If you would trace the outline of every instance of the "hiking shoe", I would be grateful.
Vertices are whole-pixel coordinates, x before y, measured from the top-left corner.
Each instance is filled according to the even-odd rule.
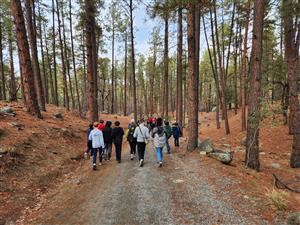
[[[162,167],[163,163],[164,162],[159,162],[159,167]]]
[[[141,159],[140,162],[140,167],[143,167],[143,159]]]
[[[131,154],[131,160],[133,160],[134,156],[133,158],[133,154]]]
[[[93,170],[96,170],[96,164],[94,162],[93,166]]]

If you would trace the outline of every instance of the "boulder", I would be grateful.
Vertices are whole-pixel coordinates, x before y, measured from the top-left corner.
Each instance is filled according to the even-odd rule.
[[[223,163],[224,164],[230,164],[233,159],[233,153],[231,152],[226,152],[219,150],[215,150],[212,152],[207,153],[208,157],[214,158],[215,159]]]
[[[226,148],[231,149],[231,145],[227,144],[223,143],[225,144],[222,144],[221,146]]]
[[[4,147],[0,147],[0,155],[3,155],[8,153],[8,149]]]
[[[62,113],[58,112],[54,112],[53,114],[53,118],[59,119],[63,119],[63,117]]]
[[[16,112],[10,107],[2,107],[4,108],[0,108],[0,112],[6,115],[12,116],[16,116]]]
[[[295,212],[291,213],[288,215],[286,224],[289,225],[300,225],[300,210],[299,212]]]
[[[214,150],[213,147],[212,141],[209,139],[207,139],[202,142],[198,144],[198,149],[201,151],[208,152],[206,153],[211,152]]]

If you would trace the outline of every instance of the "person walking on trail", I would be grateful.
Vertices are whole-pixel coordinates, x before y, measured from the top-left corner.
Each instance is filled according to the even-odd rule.
[[[128,129],[126,137],[128,142],[129,142],[130,148],[130,155],[132,161],[135,158],[136,152],[137,139],[133,136],[136,128],[137,127],[135,123],[135,121],[136,120],[132,119],[128,127]]]
[[[163,122],[162,118],[157,118],[157,127],[154,128],[153,131],[152,135],[155,148],[156,148],[157,159],[159,164],[159,167],[162,167],[163,163],[163,148],[166,144],[167,142],[166,138],[167,139],[166,133],[164,130],[163,126]]]
[[[140,125],[136,127],[133,137],[137,138],[137,144],[139,160],[140,167],[143,167],[144,163],[144,157],[146,146],[147,143],[150,136],[149,135],[149,130],[146,125],[144,119],[141,119],[140,121]]]
[[[105,147],[103,137],[102,131],[101,131],[98,129],[97,128],[99,124],[97,123],[99,122],[96,122],[93,124],[94,128],[90,133],[89,136],[89,140],[92,141],[92,145],[93,161],[93,169],[96,170],[96,166],[97,152],[99,152],[99,165],[102,165],[102,151],[104,148]]]
[[[90,122],[89,127],[86,132],[87,134],[87,148],[85,152],[85,158],[90,152],[91,157],[92,155],[92,142],[93,141],[89,140],[89,136],[91,132],[93,129],[93,124],[91,123]]]
[[[170,154],[170,149],[169,140],[172,135],[172,130],[171,126],[170,126],[168,121],[165,121],[164,131],[166,135],[166,142],[167,154]]]
[[[120,122],[118,121],[115,122],[115,126],[112,130],[112,136],[115,147],[116,153],[116,160],[119,162],[117,163],[121,163],[121,157],[122,145],[123,137],[124,133],[123,128],[120,127]]]
[[[172,133],[174,138],[174,145],[177,147],[179,147],[179,139],[182,135],[182,132],[177,122],[176,121],[173,125],[172,129]]]
[[[103,136],[105,145],[105,150],[103,151],[105,151],[104,155],[106,160],[110,161],[112,150],[112,140],[113,142],[112,133],[112,129],[111,127],[112,123],[111,121],[107,121],[105,125],[105,127],[102,132],[103,132]]]

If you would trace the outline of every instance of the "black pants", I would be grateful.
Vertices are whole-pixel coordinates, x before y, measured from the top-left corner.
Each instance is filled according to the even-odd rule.
[[[174,138],[174,145],[178,147],[179,147],[179,138]]]
[[[144,160],[145,148],[146,150],[146,144],[143,142],[137,142],[138,151],[139,161],[142,159]]]
[[[116,153],[116,159],[117,161],[121,161],[121,155],[122,147],[122,143],[120,143],[116,142],[115,144],[114,142]]]
[[[132,141],[129,142],[130,146],[130,154],[134,154],[135,156],[136,152],[136,148],[137,142],[135,141],[130,142]]]

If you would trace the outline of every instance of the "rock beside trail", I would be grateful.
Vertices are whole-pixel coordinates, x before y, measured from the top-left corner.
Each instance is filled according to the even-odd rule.
[[[278,163],[272,163],[271,166],[276,169],[278,169],[282,166]]]
[[[3,115],[16,116],[16,112],[10,107],[2,107],[4,108],[0,108],[0,113],[5,114]]]
[[[14,147],[0,147],[0,155],[4,155],[8,154],[13,157],[17,155],[17,149]]]
[[[22,125],[18,122],[12,122],[8,123],[8,124],[13,127],[19,129],[17,130],[21,130],[22,129]]]
[[[289,214],[287,220],[286,224],[289,225],[300,225],[300,211],[298,212],[294,212]]]
[[[247,138],[245,136],[241,141],[241,145],[246,146]]]
[[[226,152],[219,150],[215,150],[212,152],[207,153],[208,157],[214,158],[215,159],[227,165],[230,164],[233,159],[233,155],[232,152]]]
[[[212,152],[214,150],[212,142],[210,139],[207,139],[202,142],[198,144],[198,149],[201,151],[203,151],[207,153]]]
[[[53,118],[60,119],[61,119],[62,121],[63,117],[62,113],[58,112],[54,112],[53,114]]]

